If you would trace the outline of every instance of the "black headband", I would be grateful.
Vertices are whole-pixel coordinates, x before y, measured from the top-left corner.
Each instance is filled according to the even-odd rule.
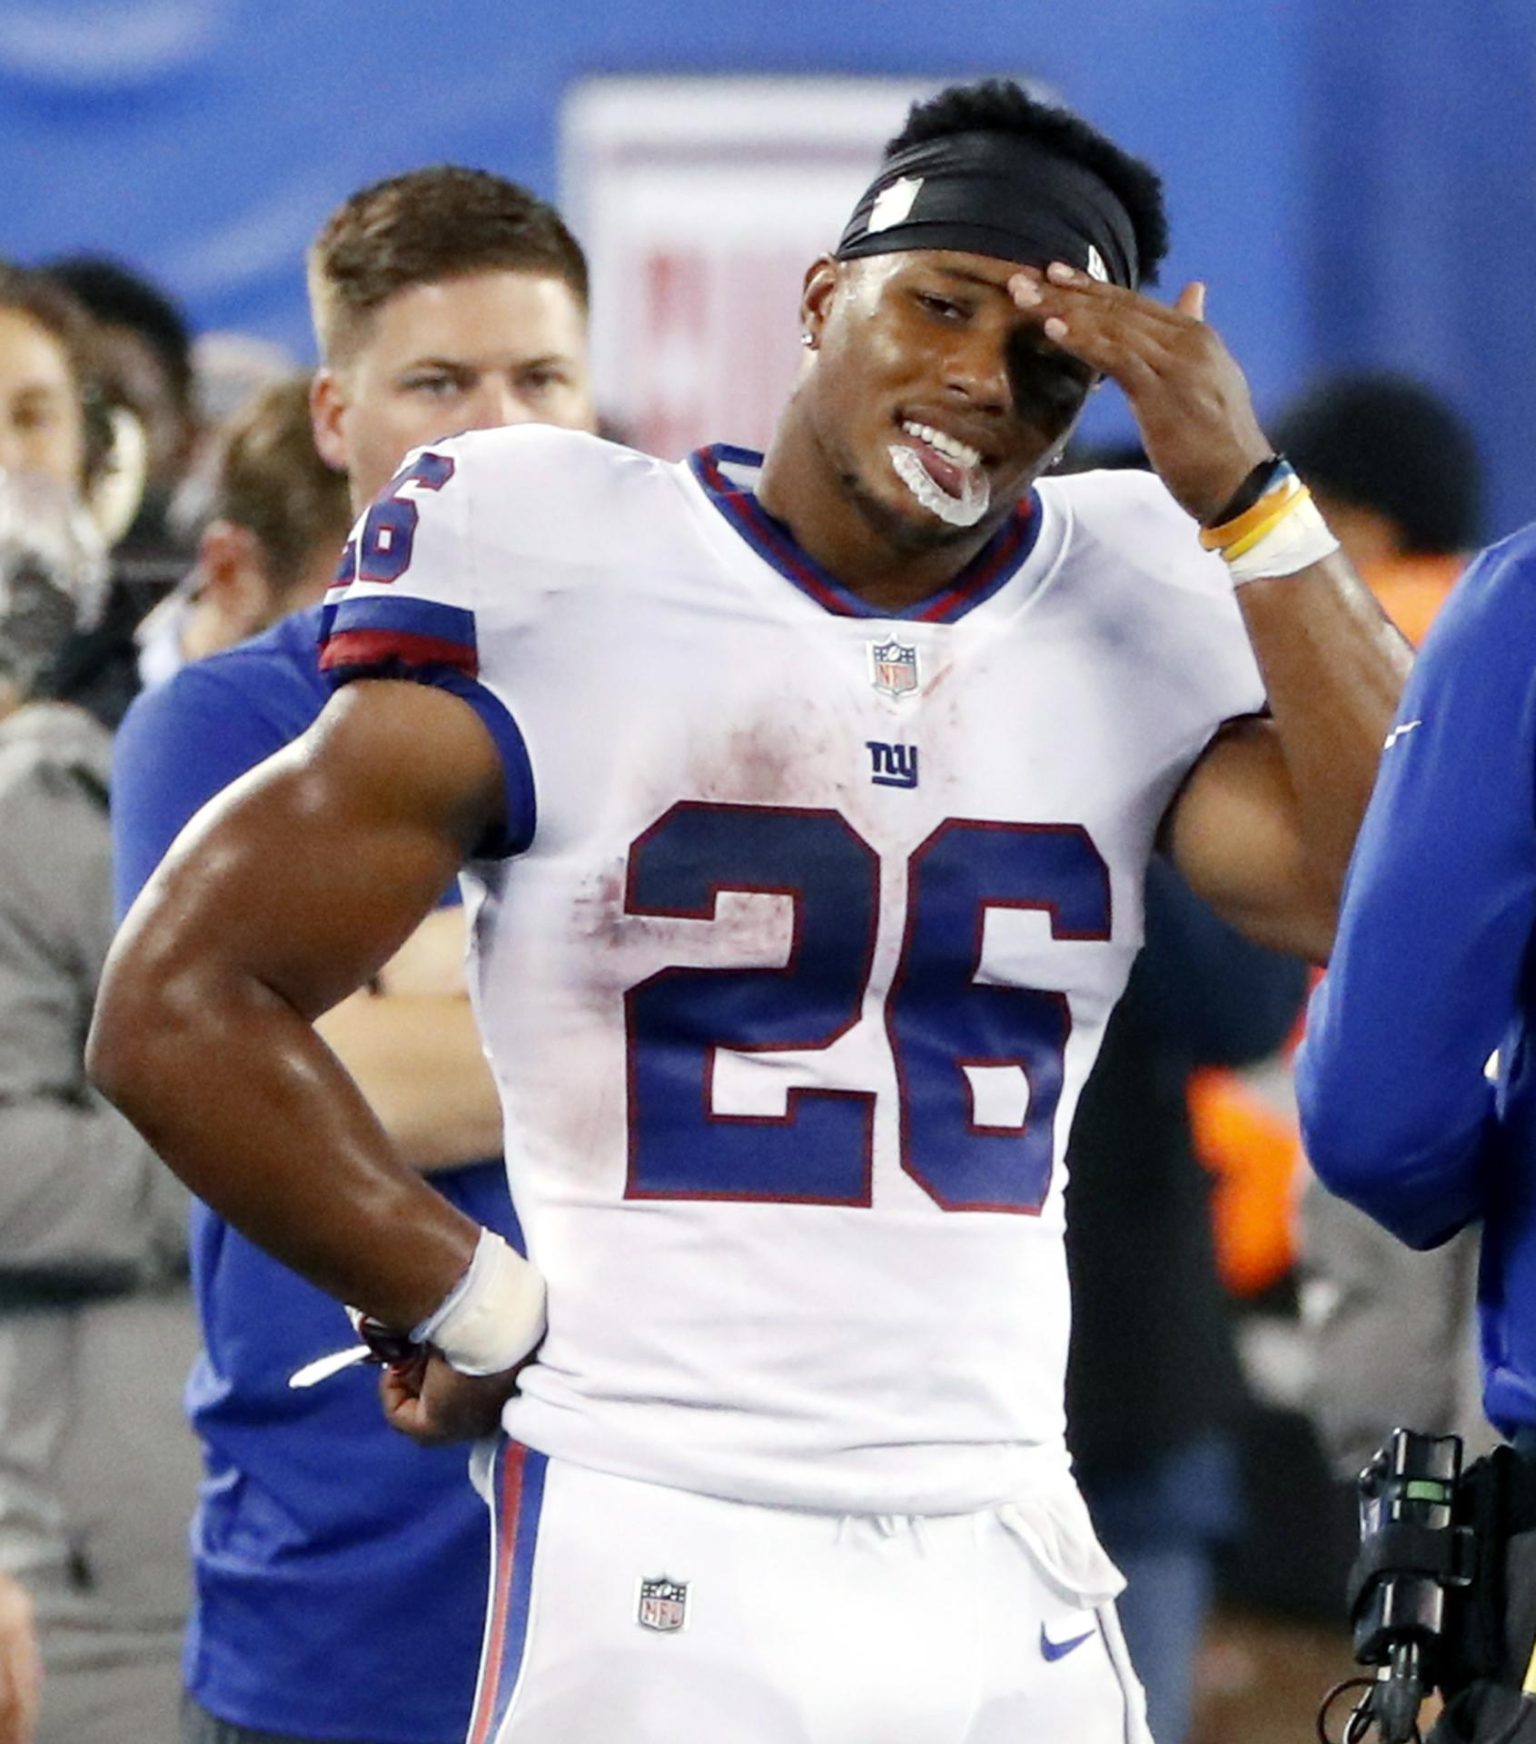
[[[969,132],[922,141],[888,159],[856,207],[835,252],[840,260],[913,250],[954,250],[1040,267],[1058,259],[1117,285],[1135,289],[1140,275],[1135,233],[1126,207],[1097,174],[1019,135],[994,132]]]

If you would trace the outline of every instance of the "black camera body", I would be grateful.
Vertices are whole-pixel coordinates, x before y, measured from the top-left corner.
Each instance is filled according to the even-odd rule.
[[[1361,1548],[1349,1578],[1354,1655],[1362,1665],[1386,1665],[1394,1645],[1413,1641],[1430,1664],[1444,1634],[1447,1591],[1469,1584],[1474,1562],[1471,1528],[1455,1524],[1455,1496],[1461,1473],[1462,1442],[1455,1436],[1433,1437],[1397,1428],[1360,1476]]]
[[[1458,1523],[1457,1492],[1461,1477],[1462,1442],[1455,1436],[1435,1437],[1396,1428],[1359,1478],[1361,1546],[1350,1576],[1348,1592],[1355,1658],[1363,1665],[1380,1668],[1367,1706],[1385,1744],[1413,1739],[1422,1697],[1438,1680],[1445,1641],[1447,1595],[1470,1584],[1474,1571],[1475,1544],[1471,1527]]]

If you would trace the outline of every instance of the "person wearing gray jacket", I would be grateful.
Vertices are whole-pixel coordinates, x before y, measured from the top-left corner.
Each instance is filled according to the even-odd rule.
[[[30,276],[0,266],[0,1572],[27,1595],[0,1653],[0,1744],[92,1744],[175,1735],[181,1623],[186,1610],[185,1529],[195,1497],[196,1452],[181,1423],[177,1387],[195,1337],[185,1282],[185,1195],[145,1144],[85,1080],[82,1050],[113,925],[108,808],[109,731],[81,708],[48,699],[50,675],[68,636],[89,624],[105,598],[106,559],[83,502],[84,447],[68,328]],[[27,1649],[10,1650],[30,1611],[45,1669],[41,1708],[7,1685],[27,1675]]]
[[[175,1284],[184,1246],[185,1201],[173,1179],[128,1125],[85,1082],[80,1061],[94,993],[111,934],[107,802],[108,733],[81,709],[33,701],[0,720],[0,1569],[17,1576],[30,1592],[48,1668],[42,1737],[108,1737],[112,1715],[102,1711],[99,1731],[84,1726],[72,1699],[120,1710],[118,1687],[155,1665],[165,1693],[158,1709],[174,1715],[185,1579],[179,1541],[195,1495],[193,1450],[142,1444],[149,1423],[179,1428],[179,1402],[158,1371],[179,1376],[192,1333],[189,1301]],[[158,1411],[145,1410],[145,1393],[165,1392]],[[169,1532],[148,1530],[170,1516]],[[168,1481],[180,1472],[179,1498]]]
[[[111,736],[91,715],[71,705],[33,700],[0,719],[0,1312],[117,1294],[135,1286],[183,1245],[165,1217],[182,1209],[164,1185],[173,1180],[134,1130],[84,1079],[82,1052],[97,980],[113,933],[107,810]]]

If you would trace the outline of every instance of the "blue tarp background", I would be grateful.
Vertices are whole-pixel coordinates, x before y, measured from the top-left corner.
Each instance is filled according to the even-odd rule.
[[[490,166],[556,196],[558,105],[572,81],[599,73],[724,71],[963,75],[1030,71],[1159,167],[1168,183],[1176,245],[1164,288],[1196,275],[1211,282],[1211,315],[1247,366],[1262,409],[1272,409],[1319,364],[1392,364],[1422,372],[1479,423],[1493,477],[1490,534],[1536,516],[1536,318],[1536,8],[1527,0],[1402,0],[1375,10],[1316,0],[1023,0],[958,7],[917,0],[781,0],[748,6],[596,0],[543,8],[482,0],[60,0],[0,0],[0,149],[9,191],[0,251],[25,261],[80,247],[113,251],[165,280],[201,326],[244,328],[310,354],[303,303],[301,252],[326,212],[360,183],[428,161],[452,159]]]

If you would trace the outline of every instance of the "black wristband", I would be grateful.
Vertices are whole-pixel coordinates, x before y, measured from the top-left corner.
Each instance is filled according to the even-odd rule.
[[[1285,462],[1284,455],[1274,454],[1257,464],[1245,478],[1232,496],[1217,513],[1201,524],[1208,529],[1221,526],[1243,514],[1257,503]]]
[[[426,1347],[412,1339],[409,1332],[390,1327],[370,1316],[360,1315],[357,1321],[356,1329],[360,1341],[367,1346],[370,1354],[367,1360],[374,1363],[390,1366],[407,1363],[424,1352]]]

